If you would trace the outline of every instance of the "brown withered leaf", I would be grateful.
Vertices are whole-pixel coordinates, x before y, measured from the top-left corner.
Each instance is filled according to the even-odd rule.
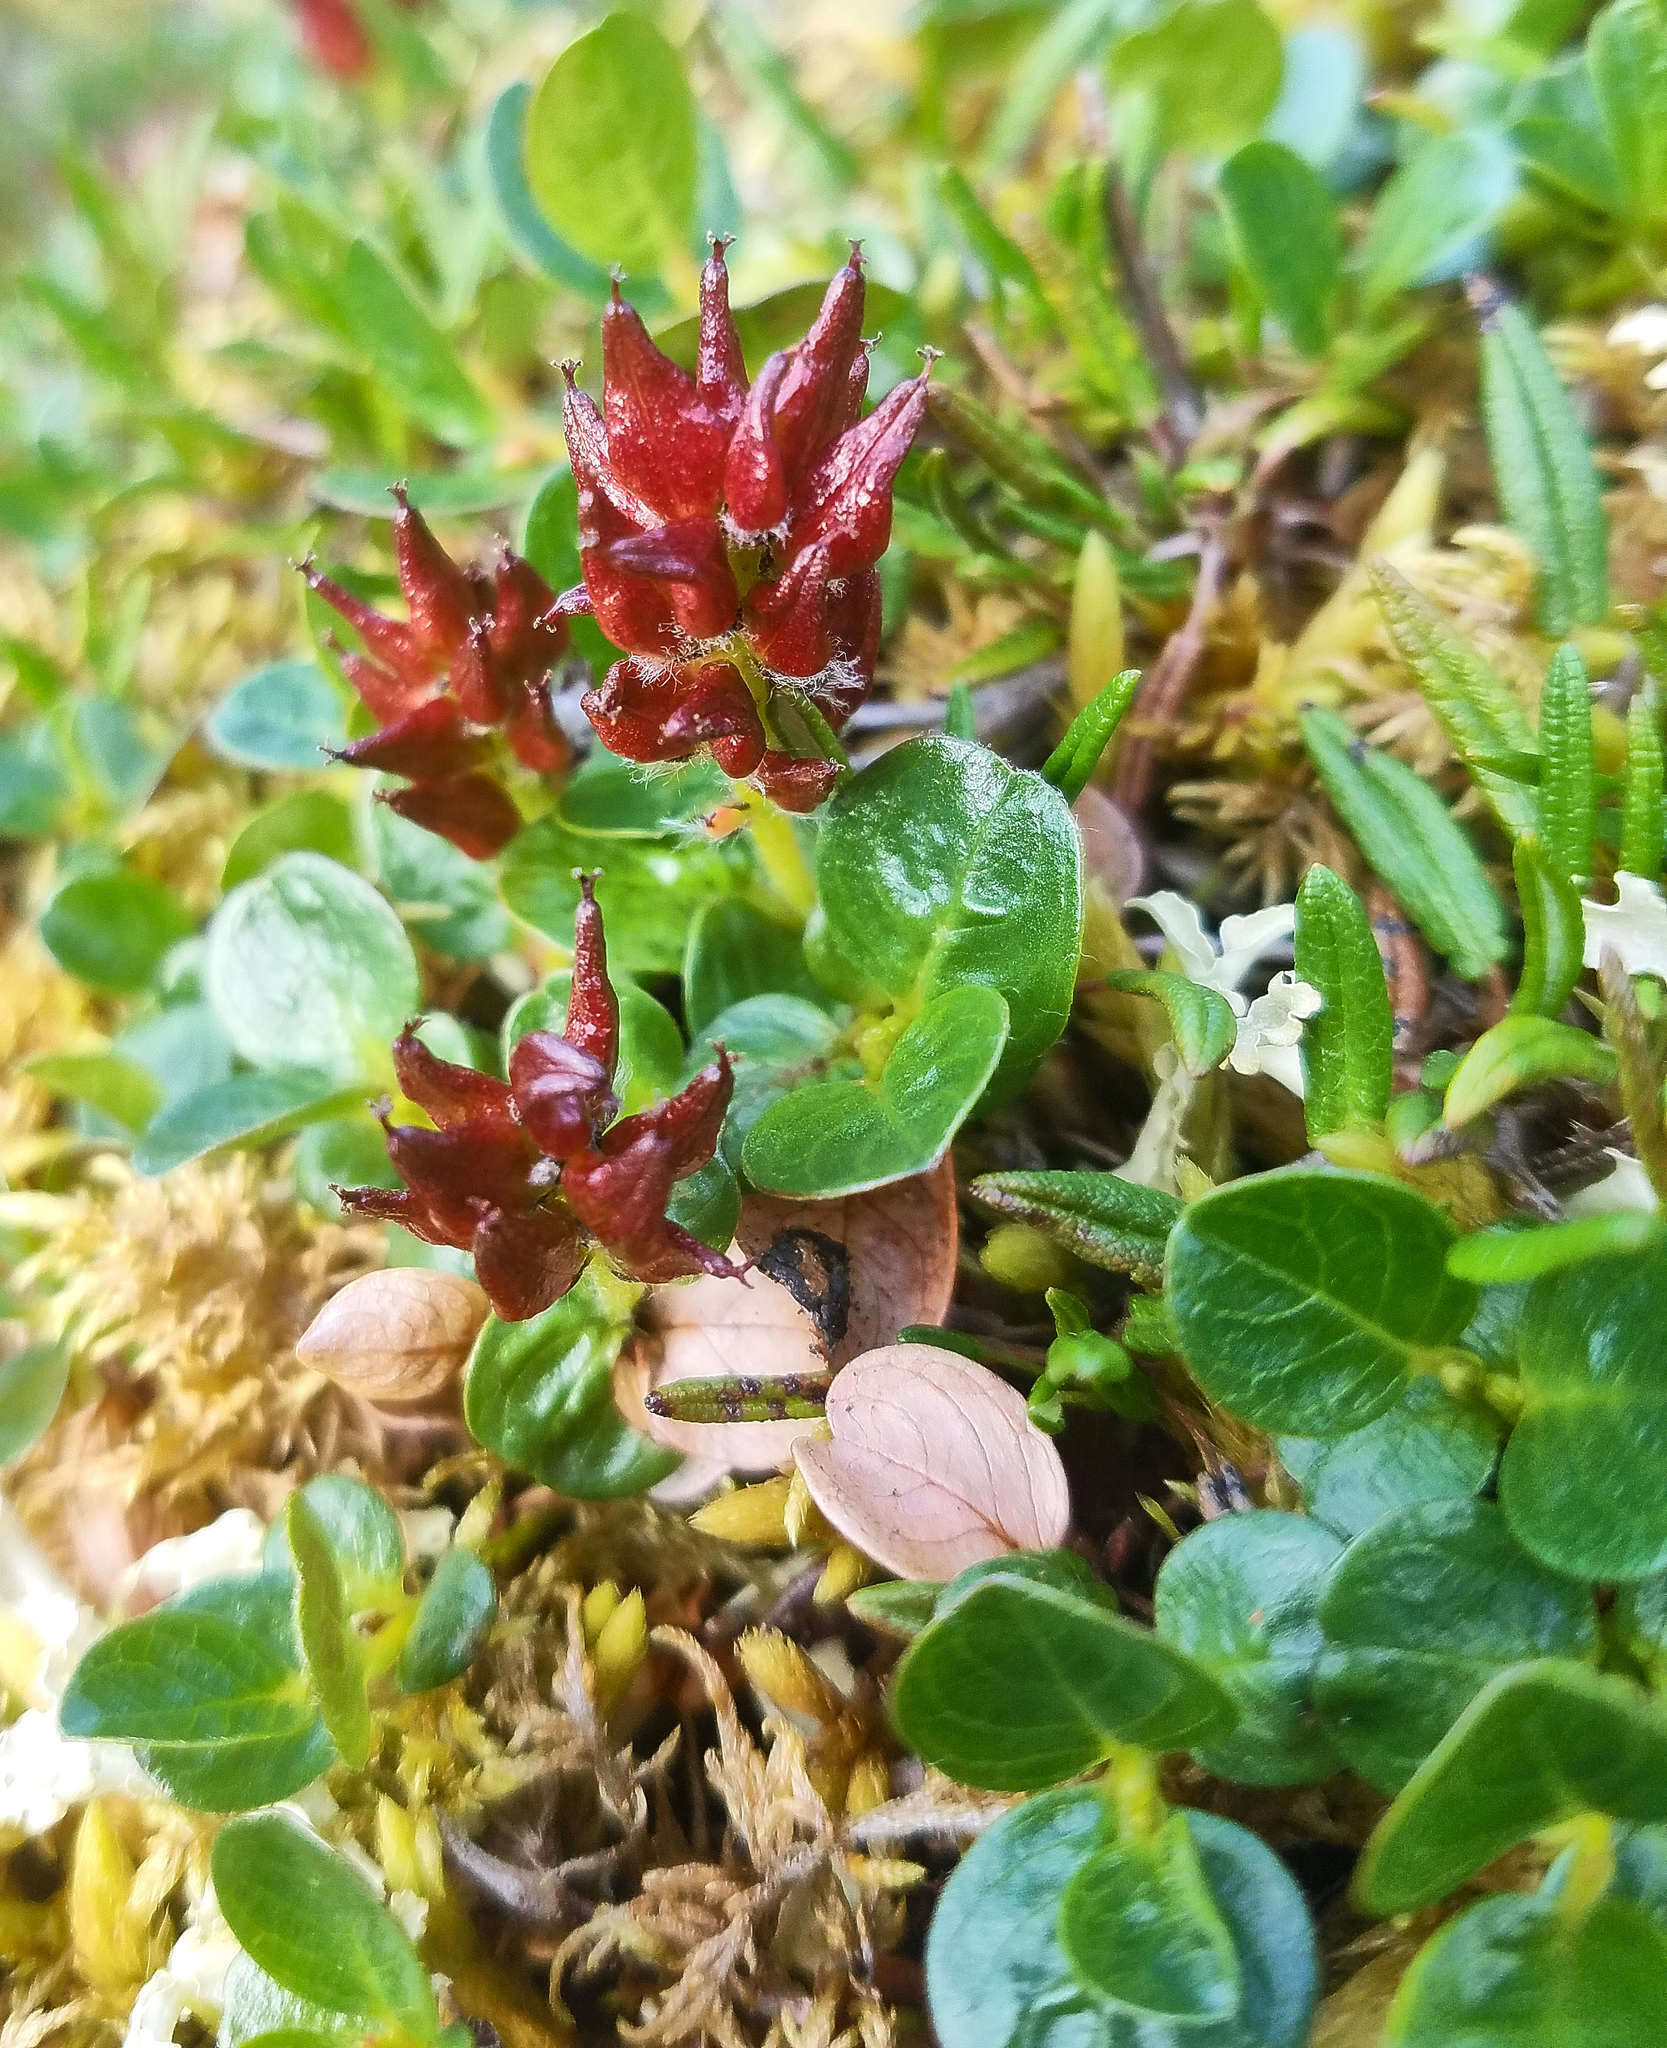
[[[757,1196],[747,1199],[736,1243],[755,1263],[746,1283],[707,1277],[651,1290],[640,1313],[637,1340],[623,1352],[615,1374],[615,1399],[628,1420],[662,1446],[683,1452],[688,1460],[658,1497],[695,1499],[727,1471],[766,1472],[785,1465],[797,1440],[819,1425],[805,1421],[722,1424],[679,1423],[646,1414],[642,1394],[678,1379],[746,1375],[820,1374],[892,1340],[904,1325],[940,1323],[952,1295],[958,1239],[953,1168],[947,1159],[928,1172],[877,1190],[825,1202],[792,1202]]]
[[[1017,1550],[1057,1546],[1068,1532],[1070,1504],[1065,1470],[1051,1440],[1029,1422],[1023,1396],[993,1373],[951,1352],[911,1344],[885,1346],[852,1363],[833,1384],[826,1408],[831,1438],[802,1442],[794,1449],[797,1466],[818,1509],[851,1543],[900,1577],[945,1581],[967,1566]]]
[[[1145,855],[1140,836],[1121,808],[1105,793],[1089,783],[1079,794],[1071,808],[1082,838],[1084,879],[1102,888],[1113,907],[1119,910],[1140,890],[1145,875]]]
[[[439,1398],[455,1383],[489,1309],[486,1295],[474,1281],[453,1273],[423,1267],[401,1267],[372,1272],[353,1280],[326,1303],[295,1347],[301,1362],[346,1389],[380,1405],[405,1407]]]

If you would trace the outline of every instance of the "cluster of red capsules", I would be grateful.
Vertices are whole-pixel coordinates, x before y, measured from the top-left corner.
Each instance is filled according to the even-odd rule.
[[[393,1124],[384,1116],[390,1159],[407,1185],[402,1189],[339,1189],[343,1203],[360,1214],[398,1223],[424,1241],[472,1252],[476,1275],[500,1318],[519,1321],[542,1311],[573,1287],[596,1243],[620,1272],[641,1282],[660,1283],[701,1273],[738,1277],[743,1270],[667,1218],[673,1186],[712,1159],[732,1091],[731,1063],[722,1051],[679,1094],[623,1119],[613,1089],[619,1044],[618,1004],[607,973],[603,928],[590,877],[582,877],[568,1013],[563,1032],[533,1031],[511,1049],[507,1083],[434,1055],[407,1026],[393,1050],[401,1090],[433,1120],[434,1128]]]
[[[519,831],[523,820],[511,796],[489,768],[498,729],[521,764],[539,773],[559,772],[569,764],[572,752],[554,717],[550,694],[552,669],[567,647],[568,629],[556,612],[554,593],[529,563],[502,545],[491,573],[454,563],[399,486],[394,487],[396,567],[408,617],[392,620],[307,565],[308,585],[358,632],[365,651],[355,654],[329,643],[380,729],[337,754],[342,761],[408,778],[406,786],[385,791],[382,798],[399,814],[445,837],[475,859],[491,858]]]
[[[783,744],[778,722],[807,702],[836,735],[871,685],[880,634],[878,562],[890,539],[892,483],[923,418],[928,371],[895,387],[866,418],[861,416],[870,352],[861,335],[865,290],[859,251],[835,276],[805,340],[770,357],[749,386],[730,306],[723,240],[716,239],[701,278],[697,367],[692,375],[665,357],[617,286],[602,323],[602,408],[577,387],[570,363],[563,421],[578,494],[583,587],[561,598],[562,613],[588,612],[625,656],[584,700],[590,722],[613,753],[642,762],[684,759],[706,745],[721,766],[791,810],[811,810],[829,793],[838,768],[816,752]]]

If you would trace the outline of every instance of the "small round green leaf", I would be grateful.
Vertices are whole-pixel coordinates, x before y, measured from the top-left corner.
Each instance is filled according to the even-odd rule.
[[[926,1945],[927,1993],[933,2029],[943,2048],[1303,2048],[1319,1980],[1313,1935],[1301,1893],[1280,1860],[1244,1828],[1196,1811],[1179,1817],[1191,1834],[1208,1892],[1230,1935],[1242,1990],[1238,2012],[1228,2019],[1175,2024],[1100,1997],[1072,1966],[1059,1937],[1061,1910],[1067,1887],[1112,1834],[1111,1809],[1093,1787],[1070,1787],[1027,1800],[981,1836],[954,1871],[937,1906]]]
[[[406,1563],[405,1540],[396,1512],[373,1487],[344,1475],[326,1474],[307,1482],[293,1498],[302,1500],[335,1558],[352,1611],[364,1611],[396,1599],[399,1593]],[[284,1575],[292,1572],[294,1562],[286,1516],[273,1524],[265,1544],[264,1569]]]
[[[571,1498],[612,1499],[643,1492],[677,1466],[677,1456],[659,1449],[622,1420],[613,1400],[611,1374],[630,1326],[604,1299],[595,1282],[587,1275],[563,1298],[538,1316],[515,1323],[489,1316],[470,1357],[465,1384],[465,1416],[471,1435],[514,1467]]]
[[[56,1414],[68,1380],[70,1355],[67,1349],[51,1342],[26,1346],[0,1363],[0,1464],[8,1463],[19,1456],[44,1433]]]
[[[203,732],[215,754],[239,765],[262,770],[315,771],[326,765],[325,750],[342,748],[347,740],[343,697],[315,662],[292,660],[272,664],[249,675],[225,696],[206,720]]]
[[[497,1612],[497,1590],[490,1570],[469,1550],[454,1547],[442,1557],[424,1593],[400,1657],[397,1676],[404,1690],[416,1692],[444,1684],[467,1667],[484,1641]]]
[[[899,1037],[875,1086],[856,1080],[813,1081],[778,1099],[763,1111],[746,1138],[741,1159],[747,1177],[757,1188],[794,1197],[827,1197],[862,1192],[925,1170],[944,1154],[957,1131],[978,1104],[998,1066],[1008,1031],[1008,1006],[993,988],[973,981],[934,997]]]
[[[1460,1336],[1476,1304],[1475,1290],[1447,1274],[1444,1263],[1456,1233],[1443,1214],[1401,1184],[1369,1174],[1298,1169],[1241,1180],[1191,1204],[1170,1239],[1167,1290],[1186,1359],[1210,1396],[1258,1427],[1323,1438],[1359,1429],[1390,1409],[1431,1356]]]
[[[1334,1748],[1308,1702],[1310,1676],[1323,1641],[1317,1619],[1318,1598],[1344,1546],[1330,1530],[1305,1516],[1262,1510],[1225,1515],[1192,1531],[1165,1559],[1156,1586],[1156,1629],[1211,1673],[1236,1703],[1240,1721],[1227,1735],[1195,1751],[1201,1764],[1213,1773],[1244,1784],[1288,1784],[1328,1775],[1335,1766]]]
[[[1357,1536],[1392,1511],[1418,1502],[1476,1495],[1488,1480],[1498,1455],[1499,1429],[1468,1409],[1457,1406],[1433,1379],[1414,1380],[1401,1401],[1365,1428],[1342,1437],[1323,1439],[1282,1436],[1276,1441],[1281,1461],[1300,1485],[1306,1511],[1347,1539]]]
[[[1667,1295],[1667,1244],[1655,1238],[1642,1252],[1588,1261],[1536,1281],[1523,1316],[1519,1365],[1526,1405],[1507,1445],[1500,1476],[1500,1499],[1515,1534],[1528,1550],[1553,1569],[1596,1580],[1636,1580],[1667,1568],[1667,1386],[1661,1371],[1661,1322]]]
[[[1166,1750],[1206,1743],[1231,1729],[1236,1711],[1229,1696],[1201,1665],[1161,1638],[1083,1597],[1000,1572],[985,1577],[918,1636],[898,1666],[891,1694],[892,1717],[907,1746],[960,1781],[995,1790],[1023,1790],[1054,1784],[1089,1767],[1119,1742]]]
[[[291,853],[225,898],[209,927],[203,982],[210,1002],[237,1051],[254,1066],[275,1069],[302,1067],[322,1070],[344,1084],[383,1070],[388,1047],[418,1003],[418,975],[410,943],[394,911],[364,879],[319,854]]]
[[[96,988],[128,993],[151,985],[167,951],[193,931],[193,919],[171,890],[145,876],[119,870],[85,875],[58,890],[42,914],[39,927],[42,940],[59,964],[69,973]]]
[[[1518,1545],[1497,1506],[1467,1499],[1419,1503],[1388,1516],[1351,1544],[1332,1573],[1320,1601],[1319,1621],[1324,1643],[1314,1672],[1313,1697],[1321,1716],[1349,1763],[1377,1788],[1392,1792],[1406,1782],[1480,1690],[1501,1670],[1528,1658],[1593,1656],[1599,1639],[1591,1589],[1548,1572]]]

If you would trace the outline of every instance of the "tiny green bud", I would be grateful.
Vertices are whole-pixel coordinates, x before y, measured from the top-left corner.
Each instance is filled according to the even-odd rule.
[[[980,1255],[980,1264],[990,1277],[1021,1293],[1042,1294],[1050,1288],[1066,1286],[1076,1271],[1070,1255],[1039,1230],[1023,1223],[1004,1223],[992,1230]]]

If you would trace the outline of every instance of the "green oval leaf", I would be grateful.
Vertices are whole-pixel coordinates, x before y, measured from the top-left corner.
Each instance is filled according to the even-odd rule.
[[[364,879],[315,853],[291,853],[226,897],[209,926],[203,973],[206,994],[236,1051],[258,1068],[317,1068],[344,1084],[383,1071],[391,1042],[418,1005],[417,965],[402,925],[382,897]]]
[[[1471,843],[1436,791],[1408,765],[1383,752],[1362,747],[1345,721],[1334,713],[1313,707],[1300,715],[1301,733],[1320,779],[1369,863],[1430,941],[1465,979],[1477,979],[1508,953],[1508,938],[1504,911]]]
[[[1406,1911],[1443,1897],[1507,1849],[1579,1813],[1593,1811],[1643,1823],[1667,1821],[1667,1718],[1659,1704],[1622,1679],[1553,1657],[1503,1670],[1480,1692],[1396,1798],[1369,1840],[1353,1884],[1356,1897],[1367,1909],[1382,1915]]]
[[[676,1467],[677,1456],[658,1449],[621,1419],[612,1396],[612,1369],[630,1329],[628,1315],[610,1303],[594,1276],[587,1273],[567,1295],[537,1317],[511,1324],[489,1316],[470,1357],[465,1384],[465,1416],[471,1435],[511,1465],[563,1494],[580,1499],[610,1499],[643,1492]]]
[[[423,1595],[410,1632],[401,1651],[398,1667],[399,1684],[408,1692],[422,1691],[444,1684],[467,1668],[483,1643],[498,1612],[497,1589],[491,1572],[473,1552],[455,1546],[442,1557]]]
[[[396,1920],[358,1873],[316,1836],[284,1814],[251,1814],[228,1823],[214,1839],[211,1868],[216,1900],[245,1953],[284,1990],[331,2011],[357,2017],[417,2043],[432,2043],[441,2031],[428,1971]]]
[[[1660,1369],[1661,1306],[1667,1299],[1667,1245],[1658,1241],[1631,1256],[1603,1258],[1550,1274],[1531,1289],[1522,1322],[1519,1358],[1524,1408],[1507,1445],[1500,1476],[1500,1500],[1520,1542],[1551,1568],[1594,1580],[1639,1579],[1667,1567],[1667,1386]]]
[[[315,771],[325,766],[325,749],[340,749],[348,741],[343,697],[318,665],[311,661],[292,660],[270,664],[250,674],[228,692],[204,722],[203,733],[213,751],[224,759],[255,769]]]
[[[16,1459],[44,1433],[56,1414],[69,1378],[70,1353],[58,1344],[43,1342],[24,1347],[0,1363],[0,1465]]]
[[[1604,1897],[1580,1914],[1561,1909],[1554,1886],[1536,1895],[1509,1894],[1484,1899],[1446,1923],[1421,1950],[1401,1982],[1386,2021],[1383,2048],[1572,2048],[1621,2048],[1667,2038],[1667,1935],[1644,1909],[1628,1901]]]
[[[1080,949],[1082,902],[1078,830],[1060,793],[1036,774],[1015,769],[977,744],[933,736],[894,747],[850,782],[830,804],[817,853],[817,879],[829,937],[836,951],[895,1000],[917,994],[925,1002],[962,983],[982,983],[1000,992],[1009,1006],[1010,1034],[997,1079],[1003,1091],[1019,1084],[1061,1032],[1070,1010]]]
[[[1169,1244],[1167,1291],[1185,1357],[1210,1396],[1258,1427],[1323,1438],[1361,1428],[1389,1409],[1436,1351],[1458,1339],[1475,1308],[1475,1290],[1446,1274],[1445,1261],[1456,1234],[1446,1218],[1409,1188],[1375,1175],[1295,1169],[1245,1180],[1217,1190],[1188,1207]]]
[[[1165,1559],[1155,1588],[1157,1631],[1204,1667],[1233,1699],[1240,1717],[1232,1732],[1194,1751],[1204,1768],[1241,1784],[1291,1784],[1327,1775],[1336,1767],[1333,1748],[1308,1699],[1310,1673],[1322,1644],[1316,1609],[1324,1583],[1344,1546],[1329,1529],[1306,1517],[1262,1509],[1223,1516],[1192,1531]]]
[[[433,437],[454,446],[469,447],[490,440],[494,426],[493,410],[461,367],[454,346],[390,264],[364,239],[353,240],[334,275],[334,307],[386,396]]]
[[[525,139],[527,183],[543,215],[570,246],[598,264],[655,273],[689,241],[698,177],[696,107],[679,55],[647,18],[619,11],[570,44],[541,81],[527,116]]]
[[[609,281],[606,266],[589,261],[559,236],[541,213],[528,182],[526,163],[526,130],[533,89],[529,82],[520,78],[501,91],[488,118],[484,146],[487,171],[505,228],[518,251],[557,283],[597,304],[607,296]],[[638,285],[632,294],[639,302],[644,297]]]
[[[1365,1428],[1333,1439],[1278,1437],[1279,1458],[1299,1484],[1307,1512],[1348,1539],[1357,1536],[1393,1510],[1422,1501],[1458,1498],[1479,1493],[1491,1474],[1498,1454],[1499,1428],[1481,1416],[1456,1405],[1433,1378],[1415,1380],[1398,1403]]]
[[[369,1759],[373,1733],[364,1660],[353,1626],[346,1591],[327,1534],[301,1491],[291,1495],[284,1520],[297,1580],[296,1617],[308,1677],[326,1728],[346,1765],[361,1770]]]
[[[82,876],[58,889],[39,918],[40,939],[65,971],[96,988],[128,993],[150,986],[167,952],[194,929],[193,919],[173,892],[146,876],[119,870]]]
[[[1357,1538],[1334,1569],[1320,1602],[1319,1621],[1324,1640],[1312,1688],[1320,1713],[1349,1763],[1380,1790],[1393,1791],[1407,1781],[1482,1687],[1499,1671],[1529,1657],[1592,1655],[1597,1645],[1597,1620],[1590,1588],[1548,1572],[1518,1544],[1497,1507],[1469,1499],[1422,1503],[1392,1514]]]
[[[1094,1852],[1067,1885],[1061,1904],[1058,1940],[1075,1975],[1098,1996],[1161,2020],[1193,2024],[1228,2019],[1238,2010],[1242,1989],[1238,1960],[1229,1929],[1217,1909],[1185,1813],[1171,1813],[1154,1837],[1110,1841]]]
[[[397,1514],[381,1494],[364,1482],[339,1474],[326,1474],[307,1482],[293,1498],[304,1502],[311,1523],[322,1536],[340,1572],[344,1591],[354,1612],[394,1603],[400,1594],[405,1566],[405,1540]],[[295,1566],[286,1516],[271,1525],[264,1548],[263,1569],[281,1576],[290,1576]]]
[[[748,1133],[741,1156],[745,1175],[760,1190],[798,1197],[825,1197],[860,1192],[925,1170],[943,1156],[955,1134],[979,1102],[997,1069],[1007,1037],[1008,1008],[997,991],[974,982],[951,988],[929,1001],[893,1046],[876,1086],[857,1080],[815,1080],[768,1105]]]
[[[151,1177],[225,1146],[261,1147],[306,1125],[362,1106],[365,1090],[362,1084],[343,1090],[330,1074],[301,1069],[288,1072],[244,1073],[193,1091],[164,1107],[146,1127],[130,1154],[135,1170]]]
[[[1258,140],[1245,144],[1223,165],[1218,188],[1232,246],[1260,297],[1298,351],[1311,357],[1324,354],[1331,336],[1333,307],[1341,272],[1343,240],[1337,206],[1316,170],[1282,142]]]
[[[752,997],[780,994],[815,1002],[821,993],[805,963],[801,930],[784,924],[741,899],[719,899],[704,906],[691,927],[683,966],[684,1018],[692,1036],[707,1032],[724,1012]]]
[[[1397,169],[1379,194],[1359,253],[1363,298],[1368,309],[1380,307],[1407,288],[1441,281],[1474,264],[1480,255],[1479,243],[1515,195],[1518,175],[1515,154],[1504,136],[1492,129],[1476,128],[1428,138]]]
[[[1593,1034],[1539,1015],[1512,1013],[1485,1032],[1466,1053],[1448,1083],[1444,1099],[1444,1120],[1457,1129],[1510,1095],[1555,1079],[1578,1079],[1606,1086],[1616,1075],[1615,1053]]]
[[[1051,1586],[999,1573],[985,1577],[917,1637],[897,1668],[890,1699],[893,1720],[908,1747],[962,1782],[996,1790],[1035,1789],[1075,1775],[1103,1757],[1111,1743],[1128,1742],[1159,1750],[1188,1747],[1225,1733],[1235,1720],[1231,1699],[1200,1666],[1166,1641],[1090,1601]]]
[[[1066,1889],[1112,1831],[1111,1810],[1093,1787],[1070,1787],[1027,1800],[981,1836],[952,1873],[930,1925],[926,1947],[927,1992],[933,2029],[943,2048],[1303,2048],[1319,1981],[1313,1937],[1303,1897],[1282,1862],[1248,1831],[1209,1814],[1190,1812],[1178,1817],[1190,1832],[1205,1883],[1232,1940],[1244,1996],[1237,2015],[1222,2021],[1167,2023],[1099,1997],[1072,1966],[1059,1939],[1061,1907]]]
[[[1527,1282],[1587,1261],[1646,1248],[1667,1228],[1656,1215],[1632,1210],[1618,1210],[1535,1228],[1504,1226],[1473,1233],[1458,1240],[1448,1257],[1448,1270],[1477,1284],[1510,1284]]]

